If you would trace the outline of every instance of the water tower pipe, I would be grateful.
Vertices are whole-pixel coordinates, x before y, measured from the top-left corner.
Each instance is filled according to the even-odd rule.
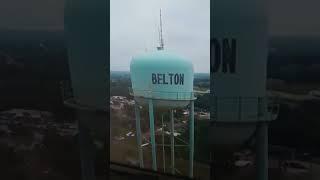
[[[165,173],[166,171],[166,169],[165,164],[166,166],[165,157],[165,152],[164,143],[165,145],[164,136],[164,130],[163,117],[163,113],[162,116],[162,143],[163,157],[163,167]]]
[[[190,111],[189,130],[190,137],[189,138],[189,177],[192,178],[193,178],[193,168],[194,152],[194,103],[193,99],[190,103]]]
[[[156,154],[156,150],[155,137],[154,120],[153,103],[152,99],[149,99],[149,112],[150,128],[150,133],[152,149],[152,166],[153,170],[157,171],[157,167]]]
[[[171,168],[172,174],[175,174],[175,162],[174,151],[175,153],[174,148],[174,120],[173,109],[171,109],[170,111],[171,125],[170,124],[171,131],[170,129],[171,133]]]
[[[257,167],[257,180],[268,180],[268,123],[266,122],[261,122],[257,124],[257,135],[256,133],[257,139],[256,143],[257,153],[257,161],[256,159]]]
[[[138,147],[139,159],[140,167],[142,168],[144,167],[143,160],[143,153],[141,145],[142,144],[141,139],[141,135],[140,118],[140,113],[139,106],[136,101],[135,103],[135,107],[136,123],[136,129],[137,139]]]

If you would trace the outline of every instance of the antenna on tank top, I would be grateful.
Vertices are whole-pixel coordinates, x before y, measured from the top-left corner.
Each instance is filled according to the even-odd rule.
[[[159,47],[158,45],[157,50],[164,50],[164,44],[162,32],[162,21],[161,8],[160,11],[160,22],[159,37]]]

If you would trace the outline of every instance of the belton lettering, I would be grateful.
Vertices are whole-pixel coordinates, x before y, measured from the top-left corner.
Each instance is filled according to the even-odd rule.
[[[165,74],[159,73],[152,73],[152,83],[155,84],[160,84],[177,85],[183,85],[184,83],[184,74],[174,73],[169,73]]]
[[[237,43],[236,39],[233,38],[232,37],[230,41],[228,38],[224,38],[220,40],[213,38],[213,40],[211,40],[211,46],[213,55],[211,59],[214,62],[211,62],[211,69],[214,73],[218,72],[222,67],[222,73],[227,73],[234,74],[236,71],[236,61],[237,47]]]

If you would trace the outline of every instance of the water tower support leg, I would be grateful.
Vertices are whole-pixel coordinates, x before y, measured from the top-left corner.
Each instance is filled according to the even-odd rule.
[[[165,158],[165,152],[164,143],[165,145],[164,136],[164,129],[163,118],[163,114],[162,117],[162,143],[163,157],[163,169],[165,173],[166,171],[166,166],[165,168],[166,163]]]
[[[189,130],[189,135],[190,133],[189,140],[189,177],[192,178],[193,178],[193,169],[194,153],[194,101],[191,101],[190,106],[190,111]]]
[[[172,174],[175,174],[175,162],[174,151],[175,153],[174,146],[174,120],[173,111],[171,108],[170,113],[171,124],[170,126],[171,130],[169,131],[171,131],[170,136],[171,134],[170,138],[171,136],[171,166]]]
[[[268,125],[266,122],[262,122],[257,125],[257,133],[256,144],[257,152],[256,156],[257,170],[257,180],[268,180]]]
[[[140,115],[139,104],[138,106],[136,102],[135,103],[135,108],[136,124],[136,132],[138,148],[139,158],[139,163],[141,168],[145,167],[144,166],[143,159],[143,151],[141,145],[142,145],[141,138],[141,134],[140,119]]]
[[[91,136],[88,128],[84,125],[83,121],[90,117],[90,113],[81,110],[77,110],[78,122],[79,134],[78,139],[79,137],[80,152],[81,160],[82,180],[95,180],[95,176],[94,161],[94,147],[93,140]]]
[[[152,166],[153,170],[155,170],[156,172],[157,168],[156,151],[155,133],[154,120],[153,103],[152,99],[149,99],[149,112],[150,128],[150,133],[152,149]]]

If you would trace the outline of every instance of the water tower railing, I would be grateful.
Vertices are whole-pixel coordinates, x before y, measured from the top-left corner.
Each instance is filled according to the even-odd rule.
[[[107,111],[108,106],[107,105],[104,107],[99,107],[89,106],[80,102],[79,99],[74,96],[73,91],[71,84],[72,83],[68,80],[58,82],[60,83],[60,88],[62,100],[65,106],[76,109],[81,110],[96,111],[98,112],[105,111],[103,112]]]
[[[274,120],[279,108],[278,104],[274,102],[274,100],[267,97],[218,97],[214,96],[212,100],[213,100],[212,106],[211,120],[217,122],[248,122],[267,121]]]
[[[133,96],[147,98],[155,99],[168,100],[194,100],[195,98],[195,93],[193,92],[173,92],[163,91],[145,90],[134,90],[131,88],[129,88],[129,94]]]

